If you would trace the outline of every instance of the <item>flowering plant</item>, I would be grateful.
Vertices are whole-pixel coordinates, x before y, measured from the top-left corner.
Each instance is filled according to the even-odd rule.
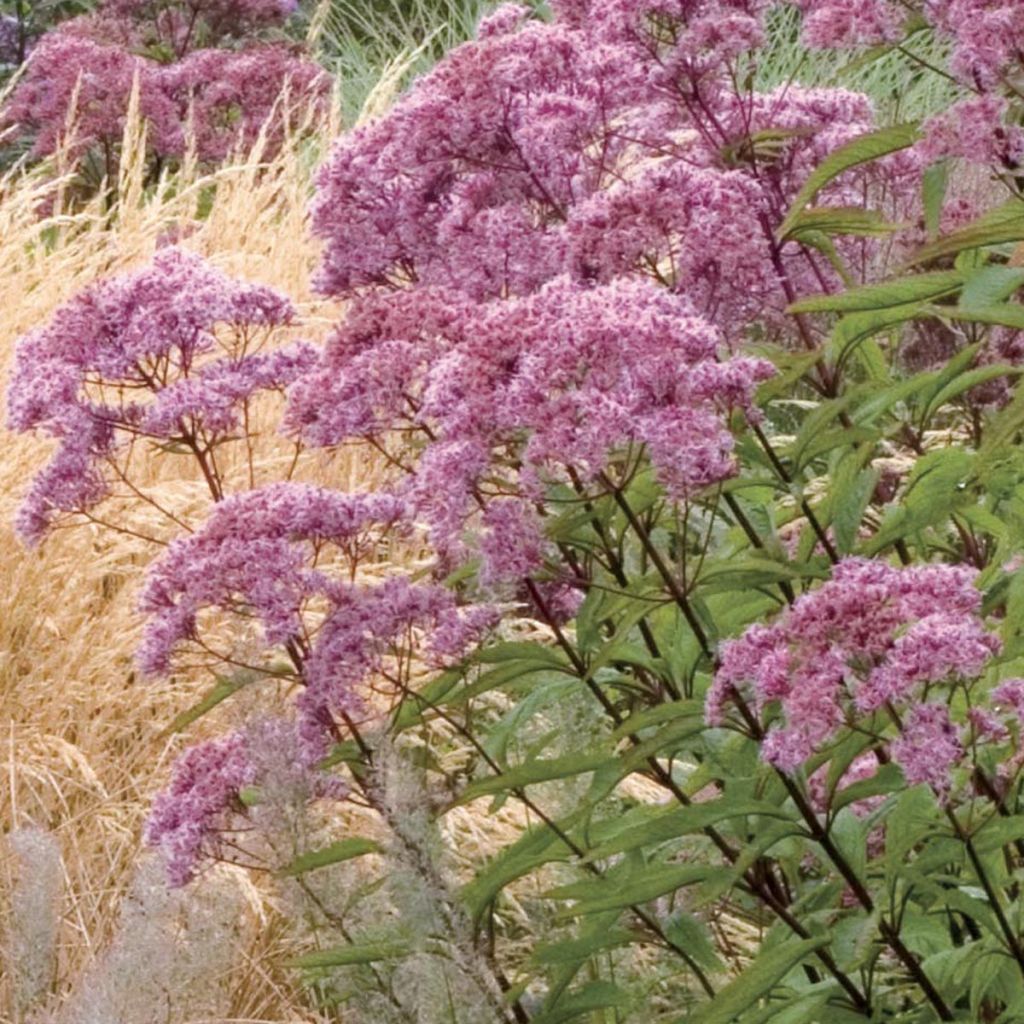
[[[191,152],[203,163],[221,162],[230,152],[251,149],[261,137],[268,153],[278,147],[286,132],[300,128],[311,112],[323,111],[330,88],[328,76],[283,34],[282,27],[297,6],[294,0],[104,0],[95,11],[60,22],[34,42],[26,70],[0,111],[0,127],[11,137],[31,140],[30,156],[41,159],[63,150],[93,187],[116,180],[119,153],[133,94],[137,92],[138,109],[148,128],[147,142],[152,175]]]
[[[558,0],[549,21],[505,4],[380,119],[342,138],[320,174],[312,222],[325,247],[318,287],[345,302],[343,319],[321,351],[250,343],[293,322],[285,299],[226,279],[180,251],[162,251],[155,270],[98,285],[21,343],[10,401],[14,426],[54,434],[59,453],[31,490],[21,525],[35,540],[67,515],[93,516],[132,481],[133,445],[194,460],[213,508],[155,558],[142,591],[145,672],[213,670],[216,685],[179,726],[258,686],[273,694],[231,731],[183,754],[147,828],[179,885],[217,856],[274,869],[293,881],[327,943],[300,959],[325,1007],[349,1001],[368,1019],[497,1021],[1013,1021],[1021,1018],[1024,695],[1020,342],[1024,202],[1017,173],[1024,25],[1014,4],[988,0],[802,0],[808,45],[911,49],[920,32],[943,45],[960,101],[921,124],[877,125],[866,97],[838,89],[755,88],[757,60],[776,5],[765,0]],[[288,389],[282,428],[297,457],[269,484],[222,468],[251,434],[246,410],[259,392]],[[379,491],[355,494],[291,479],[307,448],[328,456],[355,442],[376,453],[385,468]],[[485,801],[513,834],[487,859],[445,842],[450,821]],[[400,573],[392,556],[405,548],[419,569]]]

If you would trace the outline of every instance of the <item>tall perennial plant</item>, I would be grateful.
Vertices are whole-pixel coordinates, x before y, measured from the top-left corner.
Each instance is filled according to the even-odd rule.
[[[126,120],[136,92],[138,110],[146,124],[151,175],[190,154],[203,163],[219,163],[233,152],[250,150],[262,137],[265,151],[273,152],[287,133],[302,125],[312,112],[324,110],[330,90],[330,79],[284,32],[285,23],[297,8],[297,0],[105,0],[93,11],[62,21],[32,43],[24,72],[0,111],[0,127],[5,141],[28,143],[32,159],[59,154],[78,168],[82,181],[94,187],[115,181]]]
[[[12,426],[56,437],[54,460],[32,486],[19,524],[29,542],[78,517],[114,523],[126,499],[147,503],[185,533],[156,554],[142,589],[144,673],[209,670],[217,681],[181,726],[227,701],[260,710],[182,755],[146,829],[180,885],[218,857],[277,872],[305,907],[319,947],[298,961],[322,1007],[350,1020],[807,1022],[1024,1020],[1024,741],[1024,396],[1020,395],[1024,222],[1021,182],[1024,7],[1004,0],[800,0],[806,45],[908,55],[924,37],[949,59],[920,69],[954,82],[958,102],[924,124],[877,125],[866,97],[837,89],[753,89],[773,0],[552,0],[550,18],[505,4],[381,117],[342,138],[320,173],[312,223],[325,248],[318,288],[344,302],[343,318],[322,350],[277,340],[296,318],[285,297],[227,279],[184,251],[163,249],[150,270],[98,284],[21,342],[9,403]],[[267,484],[223,469],[247,458],[251,404],[287,392],[281,428],[301,451],[372,448],[390,471],[380,491],[356,495],[296,482],[292,465]],[[212,507],[197,527],[134,476],[139,448],[195,462]],[[452,839],[469,806],[480,823],[490,803],[493,849],[479,856]],[[151,19],[173,47],[186,31],[173,5]],[[388,560],[399,549],[430,553],[411,574]]]

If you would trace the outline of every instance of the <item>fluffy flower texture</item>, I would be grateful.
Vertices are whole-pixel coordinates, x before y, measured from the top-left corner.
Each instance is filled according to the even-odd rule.
[[[1007,122],[1007,101],[998,95],[986,94],[959,102],[948,110],[929,119],[924,125],[923,138],[917,148],[925,161],[931,161],[945,157],[956,157],[976,163],[1011,169],[1019,167],[1024,160],[1024,131],[1019,126]]]
[[[389,531],[404,531],[407,509],[402,499],[382,493],[346,494],[307,485],[280,483],[229,497],[217,505],[201,530],[172,544],[150,570],[140,606],[149,618],[138,661],[148,675],[168,672],[178,645],[198,638],[197,616],[204,609],[214,609],[258,620],[266,647],[288,645],[294,655],[300,653],[303,690],[297,701],[300,734],[304,748],[320,756],[337,714],[357,711],[362,705],[364,683],[386,667],[390,655],[413,648],[433,663],[445,664],[460,657],[494,621],[489,608],[460,609],[450,591],[430,583],[414,584],[404,578],[389,578],[376,585],[354,582],[360,565]],[[310,606],[315,598],[322,608],[315,615]]]
[[[803,36],[806,43],[813,47],[830,48],[898,41],[903,36],[907,13],[905,6],[892,0],[798,0],[798,4],[805,13]]]
[[[227,340],[252,348],[273,329],[290,323],[295,313],[287,299],[266,288],[233,281],[183,249],[163,249],[148,269],[95,283],[56,312],[50,323],[19,340],[8,396],[9,426],[18,431],[39,430],[61,441],[55,460],[35,481],[22,515],[22,529],[30,539],[39,539],[52,517],[62,512],[81,511],[98,502],[105,493],[103,465],[126,439],[138,436],[178,440],[203,430],[210,438],[233,427],[240,407],[261,390],[284,388],[311,364],[312,350],[303,345],[266,353],[240,349],[215,359],[220,342]]]
[[[318,284],[325,293],[344,296],[366,286],[436,286],[480,300],[533,294],[566,273],[585,281],[606,282],[620,276],[647,276],[686,295],[701,313],[737,332],[767,306],[781,313],[787,303],[779,266],[790,276],[789,288],[818,292],[828,266],[812,267],[791,245],[778,254],[773,232],[794,193],[825,154],[873,125],[870,103],[843,90],[804,90],[791,86],[767,95],[737,97],[729,70],[738,51],[756,43],[763,4],[720,0],[633,0],[615,3],[560,5],[553,24],[526,19],[518,6],[502,8],[485,23],[481,38],[452,52],[382,118],[344,137],[319,175],[313,229],[328,242]],[[905,182],[907,158],[894,158],[844,176],[821,195],[823,203],[863,202],[864,188],[883,183],[889,203],[917,203],[916,182]],[[676,32],[652,36],[649,15],[676,20]],[[753,153],[748,139],[761,133],[777,137],[763,152]]]
[[[297,699],[304,740],[315,748],[327,734],[336,713],[360,710],[366,685],[374,678],[382,675],[390,693],[399,681],[388,678],[392,657],[407,658],[413,653],[435,668],[456,662],[496,624],[497,612],[486,606],[458,608],[450,589],[430,584],[414,584],[404,577],[393,577],[374,587],[335,586],[331,591],[332,606],[317,635],[304,669],[305,688]]]
[[[991,701],[994,706],[1001,711],[1010,713],[1016,718],[1018,725],[1024,724],[1024,679],[1016,678],[1002,681],[991,693]]]
[[[938,29],[953,41],[954,47],[950,66],[967,84],[983,89],[992,89],[1002,78],[1021,66],[1021,55],[1024,51],[1024,7],[1016,0],[925,0],[925,13]]]
[[[99,9],[100,17],[128,20],[158,35],[162,41],[175,44],[175,51],[186,49],[198,38],[206,43],[228,37],[239,37],[260,28],[282,23],[297,10],[297,0],[169,0],[104,0]]]
[[[890,744],[893,759],[900,765],[908,784],[928,784],[940,796],[948,794],[950,788],[951,770],[963,757],[963,747],[958,736],[958,730],[950,720],[948,709],[943,705],[929,703],[913,707],[903,724],[900,736]]]
[[[145,410],[140,421],[140,429],[151,436],[170,437],[179,431],[183,422],[201,422],[206,432],[225,433],[234,430],[240,423],[240,411],[246,400],[259,391],[281,390],[316,364],[316,352],[311,345],[299,344],[270,352],[253,354],[242,359],[218,361],[188,378],[182,378],[159,391],[154,402]]]
[[[434,528],[439,549],[457,550],[464,517],[474,507],[473,488],[485,468],[504,451],[517,452],[517,488],[526,495],[543,479],[564,475],[567,465],[589,480],[603,469],[610,451],[629,442],[646,444],[667,491],[677,499],[732,474],[731,437],[724,420],[729,409],[749,407],[755,386],[773,372],[766,362],[742,357],[724,358],[721,335],[683,299],[644,279],[622,279],[593,288],[560,277],[532,296],[484,304],[465,303],[457,294],[445,305],[442,294],[429,289],[356,299],[348,320],[327,348],[321,368],[293,388],[288,423],[316,444],[333,444],[352,436],[394,428],[427,427],[433,439],[409,486]],[[514,560],[507,550],[484,572],[504,576]],[[533,561],[524,549],[517,558]]]
[[[193,879],[205,861],[222,855],[221,833],[229,826],[233,811],[241,812],[240,790],[253,785],[266,790],[269,799],[300,801],[322,798],[341,800],[349,791],[342,780],[320,770],[301,742],[297,724],[284,719],[256,721],[225,737],[196,745],[182,754],[174,764],[170,786],[155,798],[144,832],[148,844],[160,849],[170,885],[183,886]]]
[[[33,138],[33,155],[49,156],[68,140],[76,157],[97,147],[102,148],[108,174],[114,170],[111,160],[121,142],[132,89],[138,87],[140,113],[148,124],[148,143],[155,157],[182,157],[191,142],[200,161],[216,162],[237,147],[251,147],[263,130],[271,152],[288,129],[300,126],[311,110],[321,109],[327,101],[330,80],[317,65],[282,45],[254,45],[240,51],[207,48],[180,54],[175,62],[164,64],[144,54],[148,51],[132,33],[115,31],[105,20],[77,19],[48,32],[35,47],[26,70],[0,114],[0,125]]]
[[[237,801],[239,790],[251,783],[256,775],[245,738],[241,733],[235,733],[224,738],[203,743],[189,749],[176,761],[170,786],[154,800],[146,828],[146,842],[160,849],[165,861],[169,881],[172,886],[186,885],[194,877],[201,859],[216,853],[218,825]]]
[[[831,738],[841,724],[889,703],[895,708],[917,707],[925,685],[977,678],[999,647],[999,639],[986,631],[979,616],[980,595],[972,584],[974,572],[960,567],[934,566],[895,568],[881,562],[848,558],[835,567],[832,580],[801,598],[771,626],[753,626],[740,638],[722,646],[720,665],[707,698],[706,712],[709,723],[722,724],[731,701],[737,696],[751,697],[759,711],[775,701],[781,706],[783,722],[768,733],[763,748],[765,758],[785,771],[792,771]]]
[[[13,129],[33,136],[33,156],[41,157],[54,153],[69,135],[68,127],[73,127],[73,148],[79,155],[97,144],[121,142],[132,86],[137,80],[140,84],[140,112],[153,127],[155,148],[163,148],[171,124],[179,113],[160,91],[142,87],[143,80],[148,81],[146,61],[130,52],[98,43],[63,30],[56,30],[43,37],[35,48],[26,70],[10,97],[0,110],[0,128]],[[68,124],[72,100],[76,103],[73,120]]]
[[[247,152],[262,138],[265,156],[275,153],[288,132],[300,127],[313,110],[325,111],[330,89],[330,79],[316,63],[298,57],[290,48],[282,45],[267,45],[235,51],[204,48],[157,72],[154,87],[178,113],[177,136],[172,126],[158,125],[156,136],[164,142],[160,155],[181,156],[191,142],[201,162],[220,162],[235,151]]]
[[[150,618],[138,660],[147,675],[167,672],[176,645],[195,636],[198,610],[211,607],[232,611],[242,608],[260,621],[267,646],[279,645],[302,634],[302,608],[310,597],[331,592],[332,582],[326,572],[312,568],[318,550],[327,543],[342,552],[351,571],[372,548],[376,536],[402,521],[406,511],[402,500],[385,494],[349,495],[307,485],[280,483],[228,497],[215,508],[200,531],[175,541],[151,568],[141,598],[141,608]]]
[[[994,88],[1020,66],[1024,45],[1024,7],[1016,0],[921,0],[913,5],[901,0],[796,0],[804,12],[803,38],[810,46],[835,47],[899,41],[905,35],[911,14],[922,15],[936,31],[952,43],[950,67],[968,86],[986,91]]]
[[[486,586],[520,581],[527,577],[542,563],[544,544],[543,532],[538,515],[530,505],[521,501],[507,498],[490,501],[484,511],[483,520],[484,529],[481,541],[482,566],[479,581]]]

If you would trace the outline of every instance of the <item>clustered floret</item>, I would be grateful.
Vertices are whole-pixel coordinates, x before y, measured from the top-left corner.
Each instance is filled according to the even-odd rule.
[[[393,493],[355,495],[287,482],[219,500],[203,528],[171,545],[150,571],[141,604],[150,619],[139,659],[147,674],[166,673],[187,644],[235,661],[206,634],[206,612],[257,624],[259,647],[283,650],[300,685],[293,720],[277,724],[312,770],[346,717],[363,713],[371,688],[401,693],[414,657],[438,665],[459,659],[495,622],[490,606],[461,606],[450,588],[363,568],[388,538],[427,523],[441,569],[479,559],[478,582],[488,592],[528,580],[549,623],[574,615],[580,592],[551,572],[542,507],[553,484],[586,494],[615,485],[613,466],[650,462],[668,499],[679,504],[734,474],[732,416],[756,419],[755,390],[773,372],[767,361],[738,354],[754,322],[765,341],[781,339],[794,296],[844,287],[839,262],[869,269],[885,240],[840,237],[830,259],[777,233],[795,195],[822,158],[873,127],[870,102],[851,92],[787,87],[765,94],[736,89],[746,52],[760,44],[769,0],[552,0],[550,22],[510,3],[483,20],[477,40],[454,51],[381,117],[343,138],[321,173],[312,219],[325,247],[319,289],[346,302],[345,318],[317,357],[306,347],[254,352],[249,336],[291,323],[291,306],[268,290],[234,284],[177,249],[162,252],[151,270],[94,287],[21,342],[10,404],[13,427],[44,430],[61,440],[56,458],[35,483],[20,525],[34,539],[61,513],[90,508],[107,493],[104,464],[126,439],[144,437],[209,445],[238,425],[239,411],[256,391],[289,388],[286,429],[315,447],[368,438],[406,472]],[[1024,713],[1024,682],[1009,679],[956,721],[947,698],[959,686],[970,696],[1000,647],[983,620],[972,570],[935,564],[900,568],[852,557],[776,619],[724,644],[706,706],[710,724],[757,724],[765,758],[783,772],[796,772],[849,725],[870,721],[880,746],[850,767],[843,783],[869,778],[879,758],[894,758],[908,779],[946,796],[969,744],[1019,735]],[[12,105],[45,153],[57,144],[56,112],[79,90],[79,133],[89,144],[113,137],[134,81],[158,152],[183,152],[182,110],[191,109],[201,154],[216,160],[258,127],[289,74],[307,95],[322,87],[283,49],[195,49],[287,16],[291,4],[257,0],[195,3],[197,34],[173,5],[111,0],[99,12],[44,40]],[[955,73],[979,94],[934,120],[920,147],[848,170],[819,193],[817,206],[863,208],[869,199],[893,220],[893,232],[920,215],[920,175],[927,162],[953,155],[1016,167],[1024,142],[1000,88],[1022,47],[1024,7],[995,0],[924,0],[923,11],[953,44]],[[252,735],[239,733],[186,754],[154,810],[148,838],[165,849],[180,883],[217,847],[218,828],[259,772]],[[909,6],[896,0],[800,0],[807,40],[825,46],[899,41]],[[227,358],[215,357],[225,330],[243,341]]]
[[[724,643],[713,683],[707,695],[706,713],[709,723],[723,725],[734,701],[752,701],[753,709],[762,716],[777,707],[780,720],[769,729],[763,744],[763,757],[784,771],[793,772],[835,737],[839,729],[879,710],[896,721],[900,734],[888,747],[910,782],[927,782],[941,793],[949,789],[951,769],[963,755],[963,743],[943,700],[943,684],[974,684],[1001,646],[998,637],[987,630],[980,616],[981,595],[973,585],[975,571],[962,567],[932,565],[895,568],[878,561],[850,557],[837,565],[829,582],[803,596],[771,625],[753,625],[738,639]]]
[[[161,250],[147,269],[98,282],[61,307],[48,324],[19,340],[8,397],[8,418],[12,430],[38,430],[60,441],[52,462],[35,480],[18,517],[19,532],[36,542],[61,514],[88,511],[108,494],[112,476],[108,465],[128,445],[139,439],[212,445],[235,429],[246,403],[262,390],[282,390],[313,364],[314,350],[304,342],[270,351],[258,351],[273,330],[291,324],[295,312],[287,299],[268,288],[235,282],[187,251],[173,248]]]
[[[552,23],[531,19],[519,4],[502,7],[484,22],[479,39],[454,51],[380,119],[344,137],[320,175],[313,228],[327,242],[318,287],[350,302],[347,317],[325,349],[321,367],[295,384],[287,424],[313,445],[333,445],[350,438],[421,437],[407,491],[433,529],[432,541],[447,560],[479,554],[488,582],[508,574],[493,563],[495,545],[485,528],[483,553],[464,542],[468,523],[496,485],[504,501],[535,501],[549,482],[571,476],[587,485],[600,474],[612,452],[632,446],[647,451],[670,498],[680,501],[734,473],[729,414],[750,411],[755,388],[772,372],[766,362],[734,355],[753,319],[772,330],[794,294],[840,284],[829,264],[775,238],[775,230],[801,183],[826,154],[872,126],[867,99],[841,90],[787,89],[738,97],[734,85],[738,58],[762,39],[760,18],[770,5],[750,0],[587,3],[557,3]],[[896,204],[918,202],[919,160],[898,156],[842,177],[821,196],[823,204],[859,205],[868,189]],[[542,547],[523,531],[524,564],[538,564]],[[743,143],[761,133],[771,138],[763,152],[747,151]],[[855,251],[861,264],[875,242],[858,238]]]
[[[140,604],[149,619],[138,660],[146,674],[165,674],[177,649],[187,641],[199,641],[198,615],[210,608],[253,619],[261,626],[263,646],[286,650],[304,687],[297,701],[300,730],[308,749],[322,755],[339,715],[360,710],[370,678],[383,670],[392,651],[406,647],[415,633],[429,656],[439,663],[457,660],[494,621],[489,607],[459,609],[451,591],[430,582],[414,583],[401,576],[370,583],[358,579],[360,566],[388,536],[408,531],[407,506],[403,499],[383,493],[347,494],[303,484],[280,483],[230,496],[216,506],[201,530],[174,542],[150,570]]]
[[[275,718],[256,720],[222,738],[205,741],[185,751],[174,763],[170,785],[155,799],[145,828],[146,843],[161,850],[170,886],[183,886],[192,880],[208,859],[229,859],[237,830],[233,824],[258,814],[261,803],[306,802],[317,799],[342,800],[349,792],[342,778],[322,769],[302,742],[294,722]],[[246,805],[256,802],[255,812]]]
[[[295,6],[285,0],[211,0],[197,3],[162,3],[107,0],[96,13],[67,21],[43,36],[34,47],[27,69],[0,113],[0,126],[31,137],[33,156],[46,157],[65,144],[75,160],[98,149],[107,174],[114,173],[114,156],[122,138],[132,90],[138,88],[139,111],[148,124],[147,142],[154,158],[181,158],[190,148],[201,162],[218,162],[236,150],[248,150],[262,137],[267,154],[273,152],[287,133],[314,110],[323,109],[331,86],[324,71],[283,41],[260,42],[252,33],[285,20]]]

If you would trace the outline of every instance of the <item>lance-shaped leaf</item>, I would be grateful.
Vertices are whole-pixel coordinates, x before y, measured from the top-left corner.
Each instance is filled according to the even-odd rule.
[[[362,837],[354,836],[333,843],[328,846],[303,853],[294,859],[278,872],[283,876],[298,876],[317,869],[381,851],[380,845],[372,840]]]
[[[828,943],[829,936],[823,935],[796,942],[790,942],[764,951],[733,981],[720,990],[710,1002],[694,1013],[677,1019],[675,1024],[733,1024],[761,998],[767,994],[798,964]]]
[[[908,275],[894,280],[854,288],[833,294],[814,295],[798,301],[787,307],[790,313],[848,312],[867,312],[888,309],[914,303],[929,301],[954,293],[963,286],[966,276],[961,270]]]
[[[359,965],[385,960],[402,958],[411,952],[411,944],[403,941],[386,941],[361,944],[348,944],[306,954],[288,961],[288,966],[303,969],[318,969]]]
[[[899,229],[900,225],[887,222],[879,211],[865,209],[858,207],[826,207],[805,208],[791,219],[792,223],[784,238],[805,242],[809,234],[820,232],[829,235],[879,236]]]
[[[907,263],[908,267],[959,254],[968,250],[1024,240],[1024,203],[1017,199],[1013,199],[979,218],[970,224],[918,249]]]
[[[779,237],[784,238],[791,232],[798,216],[814,199],[823,188],[846,171],[913,145],[921,136],[916,124],[900,124],[859,136],[829,154],[810,175],[797,195],[786,218],[778,230]]]

